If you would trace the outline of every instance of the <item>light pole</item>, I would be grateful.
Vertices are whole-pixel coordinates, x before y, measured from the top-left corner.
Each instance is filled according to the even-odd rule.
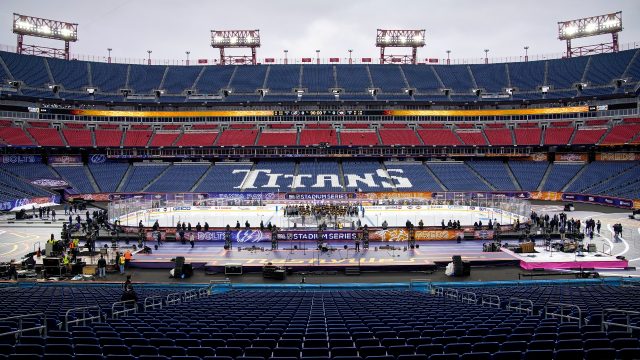
[[[316,50],[317,58],[317,64],[320,64],[320,60],[319,53],[320,55],[320,50]]]
[[[107,48],[108,52],[108,63],[111,63],[111,54],[112,48]]]
[[[524,47],[525,51],[525,62],[528,62],[528,52],[529,46],[526,46]]]
[[[484,50],[485,54],[485,64],[488,64],[488,55],[489,49],[486,49]]]
[[[350,49],[348,50],[349,54],[349,64],[352,64],[352,51],[354,50]]]
[[[190,51],[187,51],[185,52],[186,56],[186,66],[189,66],[189,57]]]
[[[450,56],[451,50],[446,50],[447,56],[447,65],[450,65]]]
[[[284,64],[288,64],[288,50],[285,49],[284,52]]]
[[[148,56],[148,65],[151,65],[151,59],[150,57],[152,52],[151,50],[147,50]]]

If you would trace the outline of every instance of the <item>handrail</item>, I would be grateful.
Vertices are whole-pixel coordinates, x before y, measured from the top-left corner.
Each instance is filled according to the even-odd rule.
[[[514,310],[518,312],[525,312],[531,314],[529,315],[533,315],[533,310],[534,306],[532,301],[528,299],[523,299],[519,298],[511,297],[507,305],[507,310]],[[530,304],[530,308],[526,308],[522,306],[524,304]]]
[[[445,290],[444,295],[446,297],[454,300],[458,300],[459,292],[457,289],[451,288],[449,288]]]
[[[481,304],[483,307],[486,303],[489,307],[493,307],[500,308],[501,306],[501,300],[499,296],[498,295],[488,294],[482,294],[481,297]]]
[[[208,290],[208,288],[200,288],[196,291],[198,291],[198,297],[201,298],[210,296],[210,294]]]
[[[95,305],[93,306],[81,307],[69,309],[65,314],[65,330],[69,332],[69,325],[82,322],[84,326],[89,319],[93,324],[93,320],[98,320],[99,323],[102,317],[100,306]],[[78,311],[82,309],[82,317],[74,320],[70,320],[70,314]],[[91,310],[97,310],[97,315],[91,315]]]
[[[137,302],[134,300],[128,300],[124,301],[121,301],[113,303],[112,306],[111,311],[112,319],[116,319],[121,314],[128,314],[132,312],[135,314],[137,313]],[[116,307],[120,307],[121,305],[122,309],[123,310],[116,310]],[[128,306],[129,304],[133,304],[133,306]]]
[[[464,303],[473,304],[477,304],[477,297],[476,293],[472,293],[474,292],[460,290],[460,301]]]
[[[144,311],[147,311],[148,308],[156,309],[156,307],[162,309],[163,305],[163,301],[164,297],[160,296],[151,296],[144,299]]]
[[[183,296],[183,300],[186,301],[192,300],[198,298],[198,292],[196,289],[192,289],[192,290],[185,291]]]
[[[171,293],[166,296],[166,305],[171,305],[180,304],[182,301],[183,293]]]
[[[638,281],[632,281],[628,279],[621,279],[621,284],[619,284],[623,287],[640,287],[640,282]]]
[[[565,303],[547,302],[545,305],[544,310],[545,318],[553,317],[554,318],[560,318],[562,323],[565,319],[570,321],[573,320],[577,320],[579,329],[582,325],[583,321],[581,308],[576,305],[572,304]],[[577,309],[578,314],[577,317],[571,315],[571,311],[569,314],[565,314],[565,309]],[[549,312],[549,306],[557,307],[560,312],[561,313]]]
[[[601,330],[606,331],[609,326],[614,326],[626,328],[627,332],[631,333],[633,329],[640,330],[640,326],[635,326],[630,324],[630,315],[636,315],[640,316],[640,312],[636,311],[613,309],[603,309],[602,314]],[[622,324],[609,321],[606,321],[605,315],[608,313],[613,313],[613,312],[617,313],[621,313],[626,315],[626,324]]]
[[[208,288],[209,293],[211,294],[213,289],[213,288],[217,287],[221,285],[226,285],[226,287],[231,287],[232,285],[230,280],[229,279],[225,279],[223,280],[210,280]]]
[[[11,320],[18,320],[18,325],[17,330],[0,333],[0,337],[10,335],[16,335],[16,338],[20,336],[23,332],[33,330],[42,330],[42,334],[45,338],[47,335],[47,324],[46,317],[44,313],[33,313],[35,314],[30,314],[8,317],[0,319],[0,322]],[[41,325],[37,325],[33,327],[27,328],[23,328],[23,319],[28,318],[37,317],[41,315],[43,320]]]

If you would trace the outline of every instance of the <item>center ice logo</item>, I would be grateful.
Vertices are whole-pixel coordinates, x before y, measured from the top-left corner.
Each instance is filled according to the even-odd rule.
[[[288,188],[342,188],[338,174],[320,174],[314,175],[301,173],[296,175],[290,174],[276,173],[269,169],[259,169],[255,170],[243,169],[234,169],[231,174],[244,174],[244,177],[239,185],[233,188],[238,189],[275,188],[285,187]],[[395,175],[404,173],[403,169],[395,169],[391,168],[386,170],[378,169],[373,173],[354,174],[346,173],[344,175],[345,184],[347,188],[355,189],[363,187],[370,188],[392,189],[393,188],[412,188],[414,184],[406,177]],[[286,185],[277,184],[280,179],[291,179],[290,183]],[[264,183],[264,176],[268,177],[266,183]]]

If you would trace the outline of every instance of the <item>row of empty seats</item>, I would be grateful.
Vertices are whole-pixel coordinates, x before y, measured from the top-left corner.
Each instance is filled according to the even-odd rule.
[[[1,184],[6,199],[53,195],[48,191],[31,184],[32,179],[63,179],[69,184],[71,193],[86,193],[137,192],[141,191],[158,192],[234,192],[242,190],[253,191],[302,191],[306,192],[343,191],[526,191],[550,191],[608,195],[634,199],[640,197],[640,161],[597,161],[589,163],[559,161],[551,163],[544,161],[526,161],[510,160],[431,161],[425,162],[411,161],[341,160],[318,159],[295,161],[291,160],[246,162],[186,162],[182,163],[148,162],[129,164],[125,162],[109,162],[101,164],[54,164],[50,166],[41,163],[11,164],[0,164],[0,174],[4,175]]]
[[[558,59],[517,63],[434,66],[430,65],[293,65],[227,66],[175,66],[111,64],[53,59],[0,51],[0,56],[6,65],[0,72],[1,82],[18,81],[24,83],[23,95],[37,97],[58,97],[67,99],[123,101],[120,89],[128,89],[135,94],[150,95],[157,90],[164,90],[159,101],[186,101],[184,94],[187,90],[201,94],[220,94],[224,88],[232,90],[228,100],[245,101],[259,101],[257,89],[267,88],[271,90],[264,100],[281,101],[296,101],[295,88],[304,88],[309,93],[302,96],[314,100],[335,100],[330,89],[344,89],[343,99],[374,100],[411,100],[412,96],[406,94],[404,89],[415,89],[415,98],[433,101],[470,101],[482,99],[472,95],[472,90],[478,88],[487,93],[505,93],[506,88],[516,88],[517,99],[556,98],[577,96],[575,84],[587,82],[589,86],[580,91],[587,96],[612,95],[640,81],[640,63],[635,49],[609,54],[601,54],[568,59]],[[627,78],[624,87],[611,86],[615,79]],[[378,88],[380,92],[376,97],[367,95],[367,89]],[[537,88],[541,85],[549,85],[550,93],[544,94]],[[93,97],[84,90],[88,86],[98,90]],[[450,89],[455,96],[443,96],[441,88]],[[57,94],[47,88],[52,83],[59,86]]]
[[[31,358],[84,359],[116,359],[261,360],[271,359],[354,360],[557,360],[580,359],[596,360],[637,359],[640,354],[640,344],[637,331],[616,327],[600,328],[602,319],[590,314],[608,305],[623,310],[635,309],[637,290],[611,286],[567,284],[563,286],[520,286],[468,288],[477,294],[499,294],[501,301],[500,307],[483,306],[477,303],[465,303],[419,291],[381,289],[321,290],[229,290],[171,305],[161,309],[152,309],[94,323],[73,325],[68,329],[51,329],[45,338],[30,330],[17,339],[8,336],[0,337],[0,355],[15,359]],[[585,315],[580,323],[546,316],[542,310],[547,303],[561,300],[580,307]],[[61,308],[94,305],[99,304],[106,314],[112,295],[100,289],[103,298],[72,296]],[[5,301],[17,302],[18,296],[31,295],[30,303],[36,308],[51,305],[52,299],[24,289],[17,289],[7,294]],[[529,313],[506,308],[510,294],[518,298],[533,299],[534,307]],[[623,324],[626,320],[615,314],[606,317],[608,321]],[[4,330],[15,329],[17,323],[10,321],[0,322]],[[149,287],[144,295],[163,292]],[[638,319],[634,316],[631,320],[632,327]]]
[[[7,125],[0,128],[0,141],[13,146],[75,147],[185,147],[236,146],[298,146],[317,145],[323,143],[334,146],[512,146],[569,145],[616,145],[640,143],[640,125],[624,123],[612,126],[550,127],[544,129],[537,127],[499,128],[487,127],[483,129],[455,128],[457,129],[441,128],[390,128],[383,126],[378,129],[363,128],[359,129],[323,129],[305,128],[301,130],[269,128],[261,130],[250,124],[251,128],[245,129],[207,130],[203,129],[191,130],[115,130],[76,128],[66,128],[60,129],[37,126],[20,127]]]

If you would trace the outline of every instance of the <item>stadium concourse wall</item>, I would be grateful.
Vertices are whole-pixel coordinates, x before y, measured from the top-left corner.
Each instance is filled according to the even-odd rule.
[[[203,199],[235,199],[265,201],[305,200],[310,201],[335,200],[352,200],[369,201],[419,199],[422,200],[448,200],[446,192],[395,192],[309,193],[259,192],[238,192],[236,193],[190,193]],[[608,206],[629,209],[640,209],[640,199],[629,199],[597,195],[542,191],[527,191],[503,192],[495,191],[493,192],[456,192],[456,194],[462,194],[466,196],[481,199],[486,196],[502,196],[527,200],[537,200],[561,202],[577,202]],[[74,194],[65,192],[64,199],[68,201],[82,200],[87,201],[107,202],[136,197],[144,197],[151,200],[160,193],[108,193]]]

